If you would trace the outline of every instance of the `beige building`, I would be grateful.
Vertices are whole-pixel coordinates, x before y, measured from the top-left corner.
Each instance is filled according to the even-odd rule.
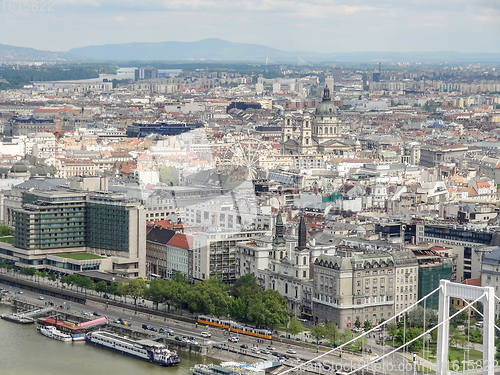
[[[401,307],[417,301],[417,277],[418,263],[412,252],[404,251],[391,253],[385,252],[372,253],[357,251],[350,249],[339,249],[336,255],[321,255],[314,261],[314,279],[313,318],[315,322],[333,322],[341,328],[351,328],[357,319],[377,324],[383,319],[387,320],[397,312],[401,311]],[[412,292],[411,299],[409,295],[410,285]]]

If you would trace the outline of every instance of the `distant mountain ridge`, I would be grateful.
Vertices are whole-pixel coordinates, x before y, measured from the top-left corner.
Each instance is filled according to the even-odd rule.
[[[274,63],[297,63],[299,60],[312,63],[323,62],[350,62],[354,63],[389,62],[425,62],[429,63],[450,62],[500,62],[500,53],[471,53],[449,52],[378,52],[324,53],[301,51],[283,51],[263,45],[231,42],[215,38],[192,42],[131,43],[125,44],[111,44],[95,46],[88,46],[69,50],[68,53],[72,53],[98,60],[161,61],[181,61],[195,60],[264,62],[268,60]]]
[[[156,43],[138,43],[93,45],[72,49],[66,52],[43,51],[31,48],[18,47],[0,44],[0,62],[29,61],[61,62],[84,61],[104,62],[147,61],[228,61],[255,62],[262,63],[268,60],[270,64],[277,63],[297,64],[300,60],[302,65],[309,63],[376,63],[381,62],[464,63],[468,62],[483,63],[500,63],[500,53],[471,53],[449,52],[379,52],[325,53],[302,51],[283,51],[259,44],[237,43],[214,38],[193,42],[179,42],[171,41]]]
[[[12,46],[8,45],[0,44],[0,62],[17,62],[15,61],[24,62],[64,62],[77,60],[81,59],[81,56],[77,56],[73,54],[69,54],[62,52],[56,52],[40,50],[29,48]]]

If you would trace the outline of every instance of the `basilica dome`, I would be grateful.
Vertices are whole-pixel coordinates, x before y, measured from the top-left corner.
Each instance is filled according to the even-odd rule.
[[[315,113],[318,116],[337,116],[338,114],[338,109],[332,102],[330,96],[330,91],[328,87],[329,86],[325,86],[322,101],[317,107]]]

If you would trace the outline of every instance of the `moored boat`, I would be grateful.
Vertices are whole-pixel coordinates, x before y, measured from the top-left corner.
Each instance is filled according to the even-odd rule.
[[[37,328],[44,336],[61,341],[65,342],[69,342],[73,340],[72,339],[71,335],[66,334],[58,330],[53,326],[47,326],[45,327],[41,326],[37,326]]]
[[[136,341],[104,331],[97,331],[87,333],[84,340],[88,343],[101,346],[125,354],[163,366],[173,366],[180,362],[176,351],[169,351],[166,346],[157,342],[149,340],[140,340]]]

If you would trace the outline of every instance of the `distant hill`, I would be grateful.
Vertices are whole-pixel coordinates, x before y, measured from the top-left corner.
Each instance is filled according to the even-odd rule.
[[[176,42],[172,41],[156,43],[138,43],[94,45],[71,49],[66,52],[52,52],[0,44],[0,62],[27,61],[62,62],[84,61],[92,62],[159,61],[228,61],[257,62],[262,63],[268,60],[270,64],[280,63],[297,64],[298,60],[302,66],[311,63],[333,64],[338,63],[418,62],[427,63],[464,63],[468,62],[485,63],[500,63],[500,53],[470,53],[448,52],[380,52],[324,53],[301,51],[283,51],[263,45],[231,42],[218,39],[206,39],[201,41],[191,42]]]
[[[192,60],[231,61],[250,61],[264,62],[267,58],[270,63],[278,63],[287,62],[296,63],[300,60],[312,63],[340,62],[361,63],[384,62],[421,62],[428,63],[457,62],[500,62],[500,53],[470,53],[448,52],[410,52],[406,53],[388,52],[321,53],[304,51],[286,52],[262,45],[230,42],[219,39],[207,39],[195,42],[175,42],[112,44],[82,47],[69,50],[68,53],[75,54],[98,60],[117,61],[185,61]]]
[[[76,54],[99,60],[136,60],[159,61],[164,60],[171,61],[204,60],[263,61],[268,57],[273,60],[288,60],[290,53],[284,52],[262,45],[229,42],[219,39],[206,39],[201,41],[191,42],[177,42],[173,41],[156,43],[143,43],[111,44],[95,46],[89,46],[68,50],[69,53]]]
[[[26,48],[0,44],[0,62],[11,62],[15,61],[28,62],[64,62],[78,60],[82,58],[72,54],[39,50],[31,48]]]

